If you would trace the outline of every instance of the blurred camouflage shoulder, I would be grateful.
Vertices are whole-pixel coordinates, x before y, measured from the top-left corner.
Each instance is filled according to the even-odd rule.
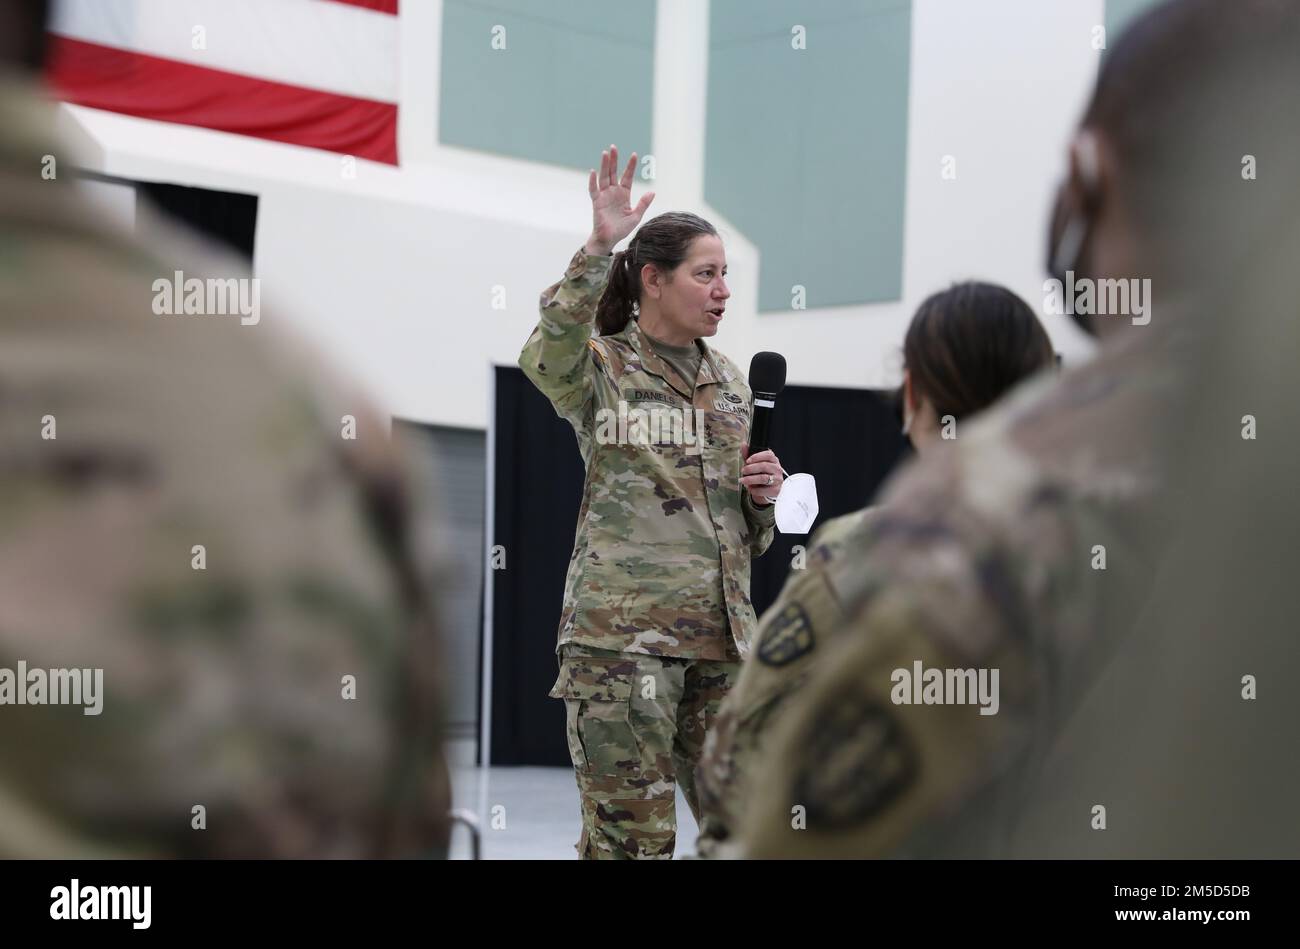
[[[843,610],[825,580],[825,567],[841,554],[853,536],[872,519],[874,508],[866,508],[826,521],[814,534],[807,547],[804,563],[791,571],[775,603],[760,617],[753,650],[743,663],[737,682],[724,700],[707,735],[697,777],[703,814],[697,846],[703,856],[722,856],[749,793],[748,782],[760,759],[766,738],[807,675],[825,639],[843,628]]]
[[[1096,669],[1134,621],[1166,532],[1149,501],[1168,488],[1163,471],[1169,415],[1186,389],[1179,333],[1133,330],[1115,341],[1102,356],[1076,370],[1031,382],[984,416],[961,425],[955,442],[906,467],[888,484],[874,518],[851,536],[843,556],[826,567],[828,581],[850,617],[843,632],[832,639],[778,727],[752,783],[755,796],[740,836],[744,853],[753,856],[991,855],[1009,826],[998,783],[1041,751]],[[961,704],[920,702],[920,681],[929,670],[974,672]],[[976,710],[975,681],[993,685],[989,703]]]
[[[273,306],[254,323],[229,315],[156,312],[160,282],[252,279],[246,267],[177,232],[147,245],[100,222],[77,194],[66,154],[49,136],[48,114],[25,88],[0,90],[0,114],[22,126],[0,153],[0,431],[0,667],[102,669],[101,713],[39,705],[0,708],[0,740],[11,750],[0,764],[0,854],[43,857],[122,855],[282,857],[442,853],[450,790],[441,748],[442,694],[435,593],[440,570],[429,544],[427,501],[411,493],[410,464],[390,443],[387,421],[282,326]],[[41,177],[44,155],[58,158],[57,178]],[[206,830],[193,827],[197,805],[206,810]]]

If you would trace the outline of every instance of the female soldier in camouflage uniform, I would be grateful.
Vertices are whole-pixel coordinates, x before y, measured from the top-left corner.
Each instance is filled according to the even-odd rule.
[[[649,192],[634,208],[629,201],[636,154],[619,180],[617,150],[612,145],[589,180],[594,226],[586,245],[575,254],[563,279],[541,294],[541,319],[521,353],[520,366],[576,431],[587,474],[559,628],[560,673],[551,695],[566,701],[568,741],[580,791],[583,829],[577,848],[582,858],[672,857],[675,839],[675,782],[679,782],[698,819],[694,774],[707,730],[738,669],[757,620],[749,598],[750,562],[770,545],[775,518],[771,503],[782,486],[782,468],[771,450],[747,455],[752,395],[739,368],[702,340],[716,334],[728,297],[724,248],[712,225],[695,215],[671,212],[646,223],[625,251],[611,255],[612,248],[635,229],[654,195]]]
[[[703,810],[697,847],[703,856],[727,856],[729,839],[750,796],[750,779],[773,728],[785,717],[791,697],[804,685],[821,647],[846,620],[832,577],[845,563],[876,509],[866,508],[825,522],[809,542],[806,569],[792,571],[779,597],[762,618],[754,642],[754,652],[716,718],[698,772],[699,799]],[[994,284],[967,282],[935,294],[920,304],[904,341],[903,430],[921,456],[943,448],[945,427],[955,436],[957,422],[982,411],[1023,380],[1053,363],[1052,343],[1031,307],[1013,292]]]

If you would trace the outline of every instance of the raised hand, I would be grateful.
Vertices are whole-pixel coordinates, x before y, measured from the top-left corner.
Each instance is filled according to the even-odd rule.
[[[633,208],[631,204],[631,188],[638,155],[633,153],[622,176],[618,178],[618,152],[616,146],[612,145],[602,155],[599,172],[592,170],[589,177],[589,191],[593,207],[593,230],[586,246],[587,253],[603,256],[609,255],[615,245],[626,237],[637,227],[654,196],[654,192],[647,192]]]

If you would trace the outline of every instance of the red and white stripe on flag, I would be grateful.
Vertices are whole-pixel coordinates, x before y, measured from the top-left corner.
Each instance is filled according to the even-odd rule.
[[[53,10],[47,76],[57,96],[72,103],[162,121],[179,123],[332,151],[396,165],[399,74],[397,0],[56,0]]]

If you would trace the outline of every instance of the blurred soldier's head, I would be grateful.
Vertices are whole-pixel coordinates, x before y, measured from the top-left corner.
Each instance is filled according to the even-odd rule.
[[[43,60],[45,45],[45,25],[48,5],[47,0],[0,0],[0,69],[7,72],[38,70]]]
[[[1049,265],[1054,277],[1150,279],[1155,309],[1212,293],[1222,296],[1256,252],[1294,224],[1296,204],[1295,156],[1300,145],[1300,112],[1294,99],[1300,86],[1300,5],[1292,0],[1170,0],[1141,15],[1120,37],[1110,37],[1094,93],[1069,150],[1069,168],[1050,227]],[[1075,315],[1081,326],[1101,335],[1131,323],[1127,318]]]

